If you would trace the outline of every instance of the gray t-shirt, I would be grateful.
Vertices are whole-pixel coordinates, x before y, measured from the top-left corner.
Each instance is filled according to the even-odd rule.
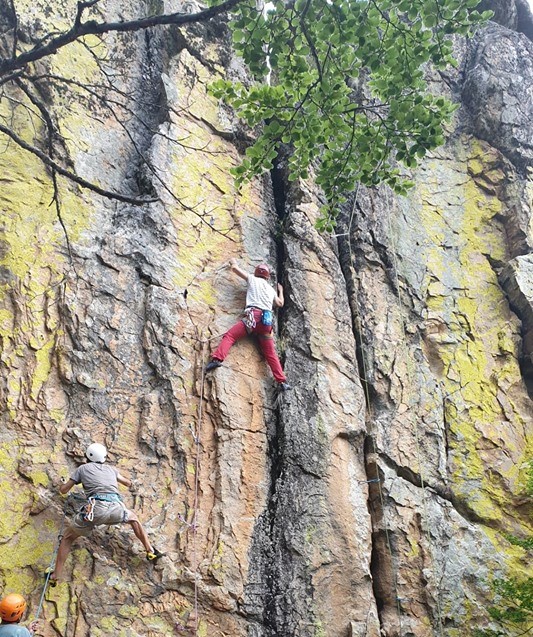
[[[249,273],[247,281],[248,284],[246,300],[246,307],[252,306],[264,310],[272,310],[273,304],[276,294],[275,290],[271,286],[265,279],[264,279]]]
[[[86,496],[89,497],[99,493],[114,493],[119,494],[117,479],[118,471],[113,467],[104,463],[89,462],[89,463],[82,465],[75,470],[71,476],[71,480],[76,484],[82,484]]]
[[[5,624],[1,623],[0,626],[0,637],[31,637],[32,633],[25,627],[18,624]]]

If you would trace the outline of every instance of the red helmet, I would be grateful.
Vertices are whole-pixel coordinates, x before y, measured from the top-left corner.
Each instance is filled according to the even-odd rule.
[[[269,279],[270,277],[270,269],[268,265],[263,263],[256,266],[256,267],[254,271],[254,276],[259,277],[265,279]]]
[[[21,595],[14,593],[8,595],[0,601],[0,616],[3,622],[11,623],[20,620],[26,608],[26,601]]]

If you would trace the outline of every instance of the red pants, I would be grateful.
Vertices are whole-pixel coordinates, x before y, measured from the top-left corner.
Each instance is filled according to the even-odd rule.
[[[272,371],[274,377],[277,382],[282,382],[286,381],[286,377],[281,366],[275,347],[274,340],[272,334],[272,326],[266,326],[261,323],[261,310],[254,310],[254,317],[256,321],[256,327],[249,332],[243,322],[239,321],[225,333],[220,344],[213,354],[212,358],[220,361],[224,361],[230,349],[235,342],[250,334],[256,334],[262,352],[266,360]]]

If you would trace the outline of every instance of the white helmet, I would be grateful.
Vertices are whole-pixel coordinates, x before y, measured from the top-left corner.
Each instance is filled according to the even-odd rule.
[[[101,444],[97,443],[93,443],[86,449],[86,456],[88,460],[93,462],[100,463],[104,463],[106,459],[107,455],[107,450],[105,446]]]

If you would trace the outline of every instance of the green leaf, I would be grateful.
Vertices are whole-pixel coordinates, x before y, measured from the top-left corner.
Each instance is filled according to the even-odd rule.
[[[394,165],[397,160],[413,168],[428,150],[443,142],[442,125],[457,108],[441,96],[428,97],[424,68],[430,58],[439,69],[454,63],[450,38],[446,34],[470,29],[485,19],[473,10],[475,0],[378,0],[378,6],[365,0],[328,0],[327,5],[315,0],[296,0],[294,4],[274,0],[274,8],[263,15],[251,4],[237,5],[231,20],[235,47],[257,80],[246,86],[219,79],[209,87],[210,93],[235,109],[248,126],[254,128],[255,143],[246,150],[241,169],[234,172],[238,180],[248,179],[272,167],[279,138],[292,149],[288,162],[291,180],[306,176],[312,161],[317,179],[329,204],[323,222],[323,228],[333,227],[335,207],[357,180],[370,185],[385,181],[398,192],[405,193],[409,187]],[[371,70],[370,91],[361,91],[354,85],[361,69]],[[267,53],[272,70],[270,86],[260,79],[268,73]],[[357,96],[357,102],[351,103],[351,93]]]

